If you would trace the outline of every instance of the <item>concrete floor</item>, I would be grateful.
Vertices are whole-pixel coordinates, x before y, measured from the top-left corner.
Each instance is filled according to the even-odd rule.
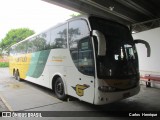
[[[127,114],[134,112],[142,111],[145,112],[149,111],[150,112],[156,112],[160,111],[160,89],[152,88],[147,88],[143,85],[141,85],[141,92],[137,95],[130,98],[113,103],[101,106],[97,106],[86,103],[72,98],[71,101],[66,101],[66,102],[58,100],[55,96],[52,91],[48,89],[32,83],[26,81],[22,82],[20,82],[16,81],[13,77],[9,75],[8,70],[7,68],[1,68],[0,71],[0,93],[1,97],[0,102],[0,111],[51,111],[47,113],[54,116],[52,111],[66,111],[64,112],[58,112],[57,115],[56,119],[60,120],[64,118],[67,119],[79,119],[84,119],[86,115],[87,116],[90,116],[86,119],[93,120],[98,118],[95,116],[101,116],[101,117],[97,119],[109,119],[116,120],[125,119],[121,117],[114,117],[115,113],[120,115],[124,113]],[[14,120],[19,120],[22,118],[11,118]],[[52,119],[53,118],[49,117],[48,118],[44,118],[48,120]],[[134,117],[130,117],[130,119],[134,119]],[[102,112],[96,112],[98,111],[104,111]],[[84,112],[79,112],[81,111],[86,111]],[[92,112],[87,112],[87,111],[91,111]],[[37,118],[33,118],[31,119],[35,119]],[[74,117],[71,116],[73,115]]]

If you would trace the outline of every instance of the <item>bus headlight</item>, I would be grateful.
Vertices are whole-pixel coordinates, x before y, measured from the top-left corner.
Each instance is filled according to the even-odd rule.
[[[102,92],[112,92],[116,91],[116,88],[109,86],[99,86],[98,89],[99,90]]]

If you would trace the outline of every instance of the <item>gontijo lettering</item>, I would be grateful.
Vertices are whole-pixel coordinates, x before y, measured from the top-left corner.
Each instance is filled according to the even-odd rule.
[[[65,58],[66,60],[66,56],[52,56],[52,61],[57,62],[62,62]]]

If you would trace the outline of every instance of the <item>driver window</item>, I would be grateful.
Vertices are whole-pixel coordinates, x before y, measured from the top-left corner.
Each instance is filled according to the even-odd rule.
[[[94,67],[93,52],[90,38],[88,37],[86,38],[85,38],[80,41],[79,40],[78,52],[78,56],[79,60],[78,63],[78,67],[79,71],[85,74],[89,75],[93,75],[94,73]]]
[[[69,44],[70,52],[72,59],[75,65],[80,72],[86,75],[93,75],[94,73],[93,55],[93,51],[91,46],[92,46],[90,38],[90,33],[89,28],[87,22],[88,21],[82,20],[77,20],[69,22],[68,36],[68,40]]]

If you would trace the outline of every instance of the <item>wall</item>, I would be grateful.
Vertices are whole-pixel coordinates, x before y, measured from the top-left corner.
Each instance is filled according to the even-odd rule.
[[[153,29],[137,33],[136,33],[132,35],[134,39],[141,39],[145,40],[150,43],[151,49],[151,57],[147,57],[147,52],[146,47],[142,44],[137,44],[137,46],[136,44],[139,58],[139,63],[140,71],[141,75],[149,74],[160,75],[160,28],[157,28]],[[157,86],[157,83],[156,85],[152,84],[152,86]],[[160,84],[158,86],[160,89]]]

